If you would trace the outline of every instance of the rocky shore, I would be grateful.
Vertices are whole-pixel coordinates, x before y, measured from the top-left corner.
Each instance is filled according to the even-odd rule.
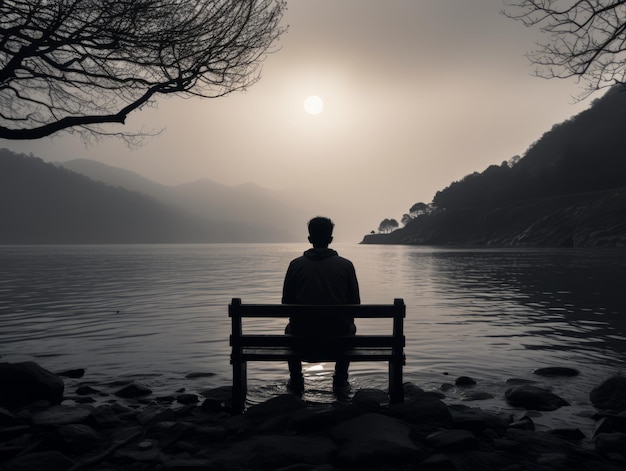
[[[243,415],[230,410],[230,386],[216,387],[195,394],[179,389],[170,396],[156,397],[149,388],[136,383],[116,383],[99,386],[77,382],[85,371],[79,370],[52,373],[33,363],[22,363],[0,363],[0,469],[4,471],[108,471],[121,470],[144,471],[234,470],[329,471],[335,470],[514,471],[592,470],[613,471],[626,469],[626,377],[616,376],[608,379],[588,393],[595,410],[595,430],[589,436],[574,427],[537,431],[532,418],[539,413],[569,406],[567,400],[531,382],[511,380],[505,394],[506,401],[517,413],[504,415],[487,412],[473,406],[445,404],[445,385],[438,391],[424,391],[412,383],[405,383],[405,402],[391,405],[384,390],[357,390],[350,399],[329,404],[313,404],[293,395],[279,395],[249,408]],[[567,368],[553,368],[537,373],[548,376],[575,375],[577,371]],[[472,387],[473,378],[461,377],[455,380],[455,387]],[[75,385],[71,392],[64,386],[69,376]]]

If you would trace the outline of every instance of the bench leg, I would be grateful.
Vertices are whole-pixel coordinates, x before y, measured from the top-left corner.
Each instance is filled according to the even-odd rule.
[[[240,360],[233,360],[233,375],[232,398],[232,410],[238,413],[243,413],[245,408],[247,389],[247,362]]]
[[[402,377],[403,371],[403,361],[398,359],[394,360],[389,360],[389,394],[391,403],[399,403],[403,402],[404,398],[403,381]]]

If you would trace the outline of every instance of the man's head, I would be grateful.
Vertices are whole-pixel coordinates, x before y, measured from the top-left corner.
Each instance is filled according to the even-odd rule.
[[[314,248],[326,248],[331,242],[333,238],[332,235],[334,224],[329,218],[319,216],[310,220],[308,224],[308,229],[309,235],[308,239]]]

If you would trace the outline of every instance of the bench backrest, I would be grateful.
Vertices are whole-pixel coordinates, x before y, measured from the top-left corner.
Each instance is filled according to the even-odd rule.
[[[266,345],[270,343],[288,346],[302,342],[302,335],[297,338],[301,340],[290,340],[290,336],[281,336],[283,340],[279,340],[274,336],[252,335],[243,335],[242,318],[285,318],[302,316],[311,317],[323,321],[324,317],[333,318],[340,316],[346,316],[356,318],[389,318],[393,320],[392,331],[390,335],[360,336],[349,338],[341,336],[342,342],[351,346],[368,345],[373,345],[377,343],[381,346],[385,345],[404,346],[403,321],[406,314],[406,307],[402,299],[396,298],[393,304],[325,305],[298,305],[276,304],[243,304],[240,298],[233,298],[229,308],[229,315],[232,320],[232,331],[231,342],[232,346],[241,345]]]

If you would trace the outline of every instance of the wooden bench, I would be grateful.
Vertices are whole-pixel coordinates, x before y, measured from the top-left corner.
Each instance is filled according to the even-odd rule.
[[[232,334],[229,341],[232,347],[231,362],[233,369],[232,408],[242,413],[245,408],[247,389],[247,361],[286,361],[295,358],[308,362],[347,360],[352,362],[387,361],[389,366],[389,392],[390,400],[395,403],[403,401],[403,384],[402,375],[405,358],[404,351],[405,341],[403,326],[406,309],[403,299],[395,299],[392,305],[369,304],[351,305],[294,305],[272,304],[243,304],[239,298],[233,298],[229,308],[229,315],[232,321]],[[313,317],[321,322],[325,317],[344,316],[353,317],[358,328],[357,318],[385,318],[392,319],[392,333],[387,335],[361,335],[343,336],[326,339],[321,344],[319,338],[311,338],[281,334],[243,334],[243,318],[285,318],[287,323],[288,318],[298,316]]]

